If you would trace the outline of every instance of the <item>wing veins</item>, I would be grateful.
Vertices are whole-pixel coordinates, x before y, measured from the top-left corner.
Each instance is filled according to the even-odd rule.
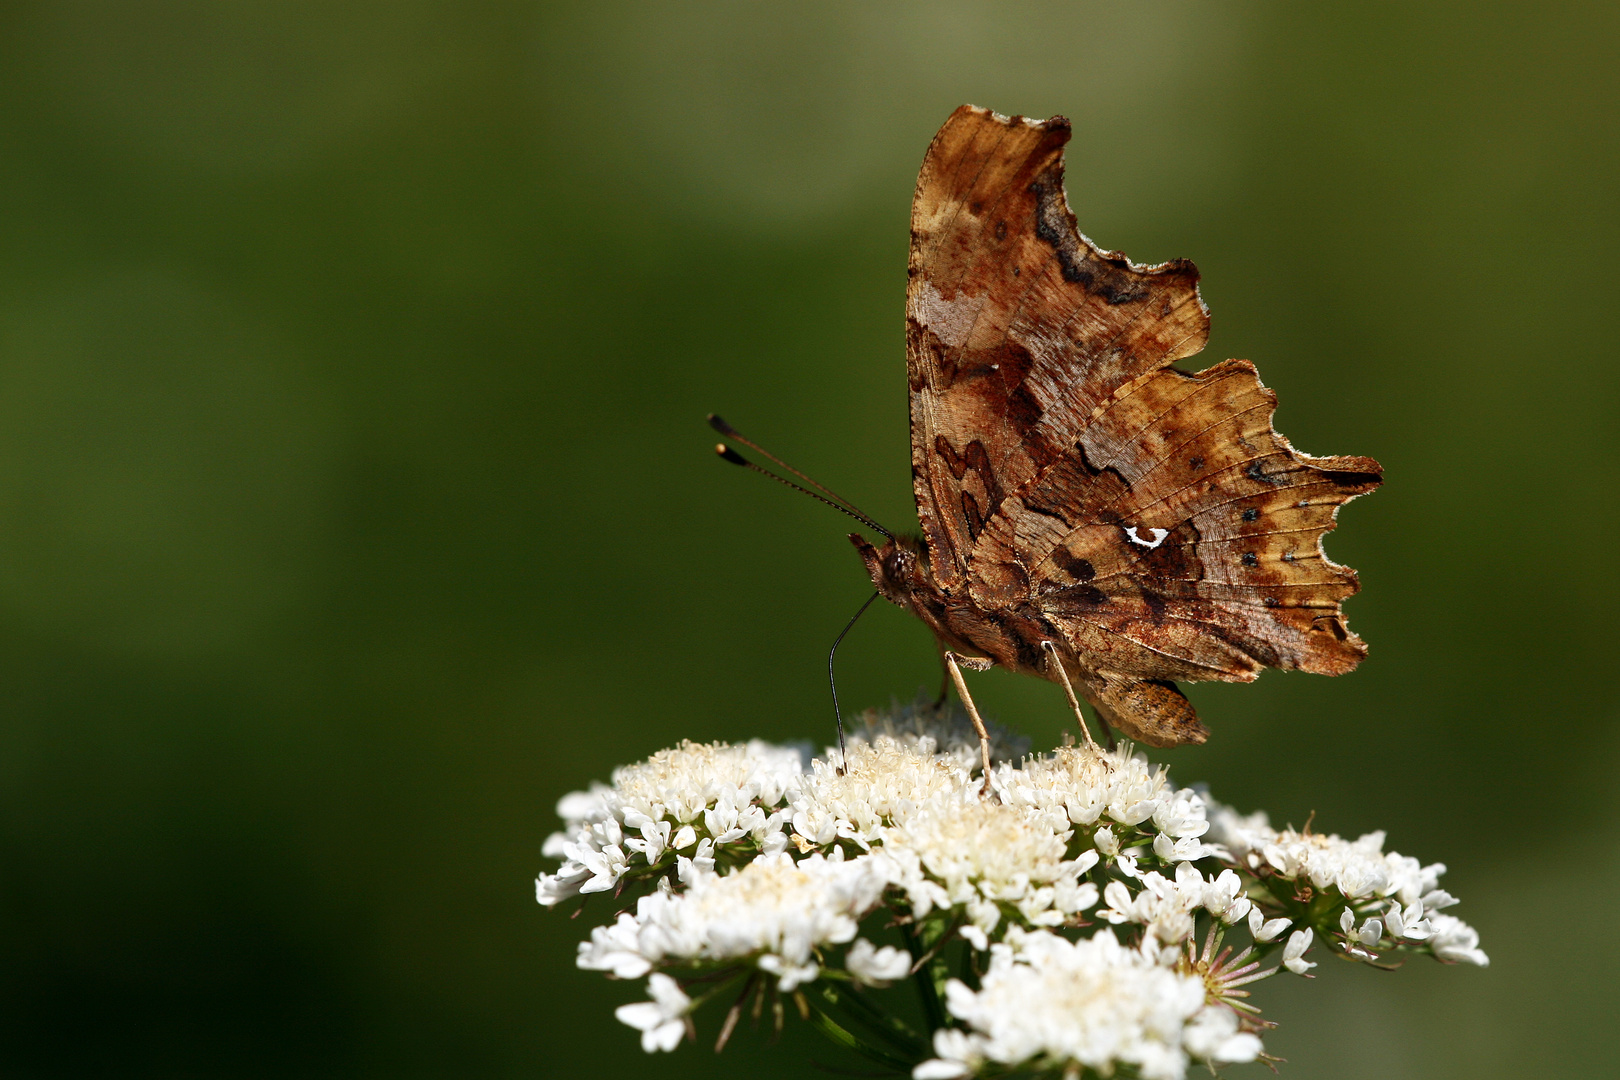
[[[1230,471],[1234,468],[1280,455],[1286,455],[1286,451],[1282,450],[1269,452],[1235,462],[1224,468],[1207,473],[1151,502],[1136,507],[1136,512],[1138,516],[1144,511],[1151,509],[1177,496],[1213,476],[1217,476]],[[1142,478],[1152,474],[1165,462],[1163,458],[1152,467],[1141,475],[1137,481],[1132,482],[1126,492],[1103,506],[1096,508],[1100,510],[1107,510],[1117,506]],[[1211,430],[1218,425],[1212,425],[1177,446],[1178,450],[1197,438]],[[1110,524],[1099,520],[1092,520],[1083,524],[1087,525]],[[1253,409],[1243,411],[1249,413]],[[1267,407],[1262,405],[1255,408]],[[1243,415],[1239,413],[1232,416]]]
[[[1005,140],[1011,133],[1011,127],[1001,127],[994,145],[979,166],[965,190],[970,191],[993,161],[997,160],[997,153]],[[956,219],[968,201],[964,198],[958,200],[949,220],[944,223],[942,228],[936,230],[927,251],[931,254],[949,231],[955,226]],[[959,160],[957,169],[951,174],[951,190],[964,190],[956,184],[966,160]]]
[[[1081,615],[1071,616],[1076,621],[1085,623],[1105,633],[1125,639],[1150,652],[1212,671],[1224,672],[1228,669],[1170,652],[1143,641],[1121,630],[1113,628]]]

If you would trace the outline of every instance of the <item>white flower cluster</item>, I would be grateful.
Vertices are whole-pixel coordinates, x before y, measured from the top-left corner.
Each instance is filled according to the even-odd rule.
[[[870,718],[846,751],[809,762],[792,747],[684,744],[614,773],[613,784],[563,798],[558,809],[567,826],[545,844],[561,867],[536,881],[541,904],[632,888],[635,902],[579,945],[578,966],[624,979],[647,979],[650,999],[618,1010],[649,1051],[671,1049],[693,1028],[690,1013],[727,984],[769,1000],[780,1023],[782,995],[835,1031],[842,986],[881,988],[914,982],[938,1014],[907,1062],[923,1080],[1020,1069],[1061,1073],[1128,1066],[1145,1078],[1180,1078],[1190,1062],[1250,1061],[1262,1052],[1253,1010],[1235,987],[1284,969],[1302,975],[1315,965],[1304,956],[1318,936],[1360,960],[1394,947],[1483,964],[1476,933],[1438,909],[1455,901],[1437,886],[1442,869],[1382,851],[1381,833],[1354,842],[1269,827],[1261,814],[1247,819],[1182,788],[1127,746],[1108,752],[1076,747],[996,765],[987,781],[974,772],[979,757],[971,729],[961,718],[917,708],[897,717]],[[980,971],[979,987],[946,978],[945,949],[961,955],[948,969]],[[1254,944],[1215,956],[1225,935],[1240,928]],[[737,1020],[741,995],[723,1027],[722,1043]],[[1205,929],[1208,937],[1201,960],[1193,941]],[[905,948],[878,942],[884,933],[904,940]],[[687,994],[694,984],[711,988],[696,1001]]]
[[[1192,790],[1172,788],[1164,770],[1131,753],[1129,747],[1101,755],[1086,748],[1070,747],[1057,750],[1052,756],[1028,759],[1019,766],[1002,763],[991,782],[1003,802],[1061,813],[1075,825],[1091,826],[1105,817],[1112,823],[1133,828],[1151,822],[1153,851],[1163,861],[1196,860],[1208,853],[1198,839],[1209,829],[1204,799]],[[1102,848],[1110,845],[1113,829],[1098,839]],[[1134,854],[1126,852],[1127,867],[1134,866]],[[1113,858],[1121,853],[1116,849],[1103,852]]]
[[[595,785],[589,792],[574,792],[561,799],[556,810],[567,827],[547,838],[541,854],[563,861],[557,872],[538,876],[536,887],[538,902],[551,907],[576,895],[610,891],[633,869],[657,867],[672,852],[687,852],[703,863],[713,859],[717,848],[751,842],[755,849],[766,854],[782,850],[788,842],[783,830],[786,812],[775,809],[796,791],[803,777],[804,761],[799,750],[754,740],[745,746],[682,744],[655,754],[645,762],[615,769],[612,786]]]
[[[841,773],[826,759],[817,759],[793,798],[791,822],[800,850],[812,850],[844,839],[864,850],[881,841],[888,826],[912,818],[923,806],[950,807],[980,801],[968,766],[949,753],[935,753],[933,740],[926,736],[905,743],[890,735],[878,735],[873,742],[850,740],[845,770]]]
[[[1339,936],[1345,954],[1357,960],[1377,960],[1375,949],[1406,948],[1429,952],[1442,961],[1488,965],[1488,956],[1478,948],[1478,934],[1460,919],[1440,912],[1458,901],[1438,884],[1445,864],[1422,865],[1417,859],[1382,850],[1386,835],[1381,831],[1369,833],[1352,842],[1335,835],[1270,828],[1265,812],[1244,816],[1220,806],[1213,815],[1211,836],[1225,847],[1231,859],[1262,880],[1280,880],[1327,892],[1344,905],[1338,920]]]
[[[1231,1009],[1207,1003],[1204,981],[1161,964],[1138,949],[1123,947],[1107,930],[1075,942],[1045,931],[1013,931],[990,951],[990,962],[978,992],[954,979],[946,987],[949,1010],[967,1029],[943,1028],[934,1035],[935,1058],[916,1066],[914,1080],[953,1080],[974,1074],[986,1061],[1005,1066],[1083,1066],[1107,1076],[1116,1064],[1134,1064],[1143,1080],[1178,1080],[1185,1075],[1190,1057],[1214,1063],[1254,1061],[1262,1049],[1258,1036],[1239,1031],[1239,1019]]]
[[[1099,862],[1095,849],[1067,858],[1071,831],[1066,818],[974,797],[930,800],[882,832],[882,850],[893,882],[903,891],[914,918],[925,918],[935,909],[961,908],[967,920],[958,931],[978,949],[988,948],[988,937],[1003,920],[1002,905],[1012,906],[1029,926],[1060,926],[1098,902],[1098,886],[1081,878]]]
[[[831,860],[816,853],[796,863],[784,853],[762,856],[728,876],[689,864],[682,867],[683,892],[666,886],[639,899],[635,914],[622,913],[613,925],[596,928],[590,940],[580,945],[578,961],[580,968],[609,971],[621,978],[639,978],[657,966],[676,961],[726,961],[746,958],[779,977],[780,989],[787,991],[820,975],[811,953],[821,945],[847,943],[856,936],[858,920],[876,906],[887,883],[879,859],[844,860],[837,851]]]

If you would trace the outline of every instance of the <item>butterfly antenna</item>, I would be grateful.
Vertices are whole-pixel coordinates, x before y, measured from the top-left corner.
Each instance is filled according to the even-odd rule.
[[[880,533],[887,538],[892,539],[893,534],[862,513],[784,478],[745,458],[724,442],[715,446],[716,454],[728,462],[747,468],[815,499],[849,516]]]
[[[796,476],[826,497],[820,501],[828,502],[891,539],[893,534],[876,523],[850,500],[838,494],[792,466],[757,443],[743,435],[716,414],[711,413],[707,417],[708,424],[719,433],[758,452],[780,467]],[[751,467],[802,491],[806,490],[791,483],[748,462],[733,452],[734,457],[728,457],[723,449],[717,449],[721,456],[736,463]]]
[[[844,775],[847,763],[847,757],[841,711],[838,700],[834,670],[834,659],[839,645],[858,620],[878,597],[880,593],[875,591],[862,605],[836,638],[829,652],[828,664],[829,682],[835,711],[840,759],[837,769],[838,775]]]

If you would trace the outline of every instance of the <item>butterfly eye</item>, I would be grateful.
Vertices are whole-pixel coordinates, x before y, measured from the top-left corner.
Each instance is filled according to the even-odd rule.
[[[884,561],[884,569],[886,576],[893,580],[900,581],[910,578],[916,563],[916,557],[914,553],[903,547],[896,546],[885,554]]]

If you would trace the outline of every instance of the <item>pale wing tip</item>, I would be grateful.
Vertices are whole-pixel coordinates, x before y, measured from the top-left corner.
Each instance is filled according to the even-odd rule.
[[[1027,127],[1055,133],[1060,131],[1066,138],[1073,128],[1067,117],[1060,114],[1043,119],[1037,119],[1017,114],[1002,114],[991,109],[971,104],[964,104],[954,110],[946,125],[970,118],[979,123],[992,123],[1006,128]]]

